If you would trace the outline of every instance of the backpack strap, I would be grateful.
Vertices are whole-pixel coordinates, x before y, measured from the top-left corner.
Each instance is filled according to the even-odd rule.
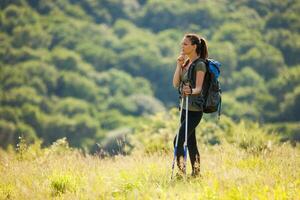
[[[221,107],[222,102],[222,98],[221,97],[220,102],[218,108],[218,120],[220,120],[221,110],[222,105]]]
[[[209,69],[208,68],[208,60],[202,59],[203,58],[199,58],[194,61],[193,62],[189,68],[188,71],[188,83],[189,81],[192,85],[193,86],[195,87],[195,83],[196,85],[195,80],[196,82],[194,74],[196,64],[201,61],[205,63],[207,73]]]

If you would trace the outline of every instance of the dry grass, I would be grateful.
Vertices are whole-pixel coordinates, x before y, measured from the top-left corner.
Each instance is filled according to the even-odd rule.
[[[101,159],[94,156],[85,156],[77,151],[56,146],[42,150],[36,147],[29,148],[24,154],[21,160],[17,153],[0,151],[0,199],[130,199],[228,199],[300,199],[300,152],[299,147],[294,148],[288,145],[274,146],[269,150],[258,155],[247,152],[233,145],[225,144],[219,146],[201,146],[202,177],[197,179],[177,180],[170,181],[172,153],[146,155],[137,151],[129,156],[118,156],[113,158]]]

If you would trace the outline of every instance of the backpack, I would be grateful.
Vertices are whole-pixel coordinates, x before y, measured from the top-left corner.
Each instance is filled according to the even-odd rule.
[[[213,113],[218,111],[218,117],[220,117],[221,109],[221,89],[219,81],[221,63],[217,61],[212,59],[202,60],[204,59],[198,59],[198,63],[200,60],[206,64],[206,72],[203,83],[201,94],[199,97],[200,98],[199,102],[203,105],[201,105],[204,113]],[[188,74],[188,78],[191,83],[192,86],[195,87],[195,77],[194,69],[196,65],[197,62],[194,62],[189,69]]]

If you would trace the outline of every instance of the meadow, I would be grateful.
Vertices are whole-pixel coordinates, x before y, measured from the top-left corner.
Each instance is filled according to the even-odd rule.
[[[21,140],[17,152],[12,149],[6,151],[0,150],[0,199],[123,199],[226,199],[258,199],[262,200],[277,199],[290,199],[295,200],[300,199],[300,151],[299,146],[293,147],[288,143],[272,144],[258,153],[243,149],[236,145],[224,142],[215,146],[201,144],[201,177],[193,178],[188,175],[186,179],[181,180],[175,179],[171,180],[172,151],[164,151],[151,153],[135,150],[129,155],[120,155],[112,157],[100,158],[96,155],[91,155],[70,147],[65,139],[60,139],[47,148],[40,148],[40,141],[28,146]],[[188,164],[188,174],[192,171]]]

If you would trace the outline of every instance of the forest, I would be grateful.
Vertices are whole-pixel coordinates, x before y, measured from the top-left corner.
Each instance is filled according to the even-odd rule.
[[[272,1],[250,0],[235,1],[227,0],[210,1],[206,0],[177,0],[171,1],[153,0],[0,0],[0,146],[5,149],[13,147],[24,137],[29,144],[40,139],[45,147],[62,138],[66,137],[71,147],[78,147],[91,151],[97,142],[103,144],[113,135],[124,133],[135,133],[143,130],[141,126],[151,121],[151,116],[161,113],[168,113],[178,106],[178,92],[172,85],[172,79],[183,34],[192,32],[199,34],[208,41],[209,57],[222,62],[221,82],[222,90],[222,117],[234,124],[239,124],[243,121],[261,124],[271,131],[275,130],[280,132],[281,140],[296,143],[300,141],[300,26],[300,0],[277,0]],[[214,120],[215,116],[205,116],[206,120]]]

